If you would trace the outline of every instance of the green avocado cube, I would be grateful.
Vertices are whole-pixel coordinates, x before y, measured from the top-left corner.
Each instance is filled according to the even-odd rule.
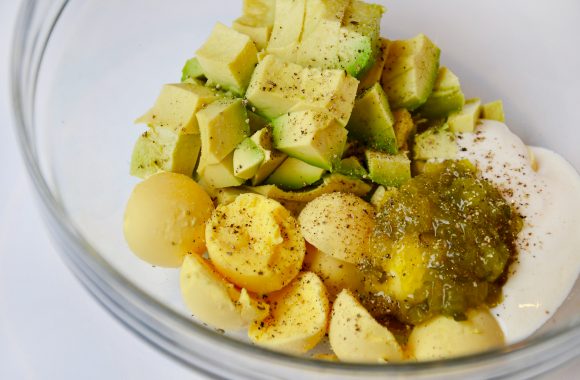
[[[430,118],[442,118],[446,117],[450,114],[461,110],[465,103],[465,98],[460,85],[458,77],[452,71],[445,67],[441,67],[434,85],[433,91],[425,103],[418,111],[423,117]]]
[[[380,84],[377,83],[356,99],[351,118],[347,127],[350,136],[364,143],[371,148],[393,154],[397,153],[398,149],[396,137],[393,127],[395,121],[390,109],[387,98]]]
[[[264,158],[255,173],[252,179],[252,185],[255,186],[263,182],[287,157],[286,154],[273,148],[272,137],[272,132],[270,128],[264,128],[258,131],[251,136],[251,139],[255,144],[263,152]]]
[[[465,102],[463,109],[459,112],[450,115],[447,122],[451,131],[456,133],[465,132],[473,132],[475,129],[480,117],[481,113],[481,103],[480,99],[470,99]]]
[[[185,82],[189,80],[201,79],[205,77],[203,70],[197,58],[195,57],[186,61],[186,62],[182,70],[181,82]]]
[[[256,173],[265,157],[263,150],[249,137],[243,140],[234,151],[233,161],[234,175],[245,180],[252,178]]]
[[[415,136],[415,143],[413,149],[413,158],[416,160],[425,160],[436,159],[440,160],[455,159],[458,151],[457,144],[455,138],[455,134],[450,130],[448,125],[444,124],[443,126],[430,128],[423,132]]]
[[[246,109],[241,99],[221,99],[209,105],[197,113],[197,117],[201,138],[202,147],[200,165],[213,164],[218,164],[227,156],[249,135],[250,129]]]
[[[323,169],[330,170],[341,158],[347,138],[347,130],[326,111],[300,111],[286,114],[273,121],[273,142],[275,148],[291,156]]]
[[[365,178],[369,175],[367,171],[357,157],[352,156],[342,159],[337,166],[335,172],[351,177],[360,178]]]
[[[365,155],[369,172],[369,178],[374,182],[380,185],[387,186],[398,187],[411,178],[411,162],[405,153],[401,153],[396,155],[392,155],[382,152],[371,150],[366,150]]]
[[[320,180],[325,172],[325,169],[310,165],[308,163],[292,157],[289,157],[266,179],[265,184],[275,185],[281,188],[291,190],[298,190],[314,183]]]
[[[200,165],[197,170],[197,172],[200,181],[208,186],[212,189],[218,189],[243,185],[244,180],[235,176],[233,165],[233,158],[234,152],[232,152],[220,162],[216,164],[210,164]]]
[[[306,0],[276,0],[274,23],[271,36],[266,49],[267,54],[273,54],[289,62],[296,62],[298,48],[303,30],[306,4]]]
[[[143,179],[161,171],[172,172],[192,176],[195,167],[197,163],[201,145],[199,135],[195,134],[178,134],[171,130],[166,128],[158,127],[160,128],[151,128],[139,137],[134,147],[131,160],[130,174]]]
[[[216,92],[200,83],[193,81],[193,82],[174,84],[168,84],[164,85],[153,107],[134,122],[139,123],[144,123],[152,127],[160,127],[169,129],[179,134],[199,134],[199,129],[196,117],[197,111],[219,98]]]
[[[433,89],[438,72],[439,64],[440,50],[426,35],[421,34],[409,40],[395,41],[391,43],[382,78],[382,84],[392,108],[405,108],[412,111],[418,108],[426,102]]]
[[[214,28],[209,38],[197,52],[197,58],[208,80],[233,93],[239,95],[243,95],[246,91],[252,74],[257,63],[257,50],[253,42],[248,36],[226,26],[218,22]]]
[[[494,120],[501,122],[505,122],[505,116],[503,107],[503,103],[500,99],[492,102],[482,105],[482,114],[481,116],[483,119]]]

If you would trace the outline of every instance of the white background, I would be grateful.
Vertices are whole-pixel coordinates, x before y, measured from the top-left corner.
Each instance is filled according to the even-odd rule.
[[[126,329],[97,304],[69,272],[60,259],[47,234],[37,211],[34,196],[17,148],[11,120],[8,87],[8,66],[12,29],[19,1],[14,0],[0,0],[0,379],[157,379],[195,379],[200,377],[171,359],[156,351]],[[570,365],[545,377],[547,379],[573,379],[580,371],[580,359]]]

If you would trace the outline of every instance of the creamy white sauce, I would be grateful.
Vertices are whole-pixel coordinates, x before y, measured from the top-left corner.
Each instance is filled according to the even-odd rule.
[[[557,154],[543,148],[531,148],[538,162],[537,172],[531,168],[528,147],[502,123],[484,120],[475,132],[458,136],[459,156],[473,162],[481,172],[481,176],[492,182],[525,218],[524,228],[518,237],[518,259],[510,268],[510,275],[503,289],[504,301],[492,310],[504,331],[507,343],[513,343],[531,335],[553,315],[572,289],[580,272],[580,177],[573,167]]]

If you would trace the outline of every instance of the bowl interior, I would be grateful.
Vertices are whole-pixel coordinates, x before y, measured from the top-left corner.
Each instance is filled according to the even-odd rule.
[[[190,58],[205,39],[216,21],[229,23],[240,14],[241,3],[230,1],[194,2],[187,0],[146,1],[128,0],[113,2],[88,1],[69,1],[54,30],[41,69],[36,108],[37,135],[35,141],[44,175],[76,227],[105,260],[139,288],[180,315],[188,316],[179,294],[178,271],[151,267],[137,259],[129,252],[122,234],[123,213],[126,201],[137,180],[128,175],[131,151],[135,140],[144,128],[133,124],[133,120],[147,110],[156,97],[162,84],[179,81],[181,68],[186,59]],[[502,1],[498,0],[470,2],[451,0],[432,2],[408,0],[403,1],[380,1],[389,9],[383,19],[382,34],[392,39],[408,38],[422,31],[442,48],[442,62],[458,74],[467,97],[479,97],[486,101],[504,99],[508,125],[528,144],[547,147],[561,153],[576,169],[580,169],[579,131],[575,125],[580,83],[580,53],[574,48],[580,29],[575,17],[580,13],[580,2],[562,1],[557,8],[547,2]],[[558,315],[552,318],[542,331],[569,324],[579,311],[579,292],[577,287]]]

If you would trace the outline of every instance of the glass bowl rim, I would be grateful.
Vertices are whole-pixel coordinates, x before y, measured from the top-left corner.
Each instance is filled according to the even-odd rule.
[[[529,338],[522,342],[491,351],[462,357],[435,361],[380,364],[339,363],[285,354],[233,339],[194,323],[186,317],[179,315],[134,285],[113,267],[100,257],[99,253],[87,242],[75,227],[49,185],[40,167],[34,143],[34,108],[39,75],[45,53],[53,31],[70,0],[53,0],[54,11],[40,23],[34,22],[37,0],[23,0],[14,32],[10,72],[10,85],[15,127],[21,153],[43,210],[46,223],[61,244],[60,254],[71,270],[95,298],[116,318],[151,344],[196,370],[215,376],[213,372],[205,370],[187,358],[192,352],[183,340],[175,340],[175,335],[181,332],[169,325],[192,329],[196,339],[208,339],[213,344],[224,346],[233,354],[250,354],[255,358],[271,359],[273,363],[290,365],[304,370],[322,369],[371,374],[418,374],[437,369],[462,370],[469,371],[472,365],[493,364],[497,359],[508,360],[528,360],[541,357],[551,348],[560,345],[569,349],[570,356],[559,365],[580,355],[580,320],[575,320],[572,325]],[[174,351],[174,344],[181,350]]]

